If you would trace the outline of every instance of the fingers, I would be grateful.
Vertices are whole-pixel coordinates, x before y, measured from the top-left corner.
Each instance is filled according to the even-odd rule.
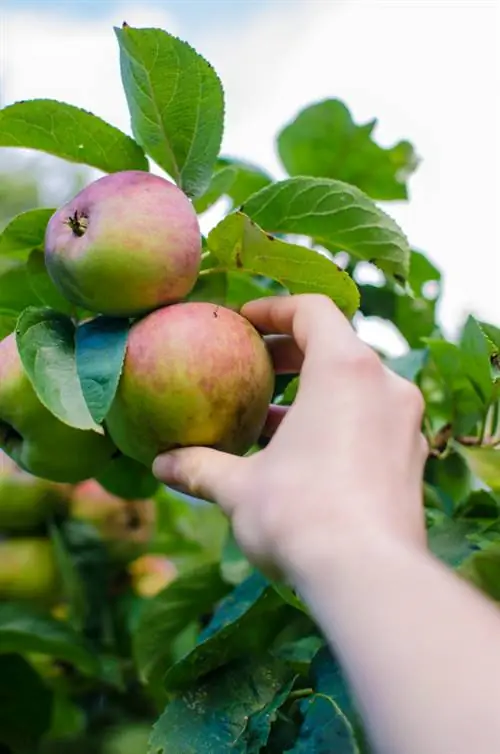
[[[264,427],[261,433],[263,437],[269,438],[274,435],[288,411],[289,407],[288,406],[274,405],[274,404],[270,406]]]
[[[231,514],[233,507],[234,501],[238,496],[238,490],[241,484],[239,473],[245,461],[242,458],[204,447],[193,447],[178,449],[161,455],[156,458],[153,465],[153,474],[164,483],[181,489],[190,495],[218,503],[227,514]]]
[[[302,366],[304,356],[292,337],[280,335],[269,335],[264,338],[271,356],[276,374],[295,374],[299,373]]]

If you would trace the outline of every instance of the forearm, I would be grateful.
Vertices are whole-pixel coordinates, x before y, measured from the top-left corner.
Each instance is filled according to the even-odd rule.
[[[488,754],[500,748],[500,715],[497,708],[500,695],[500,610],[425,552],[367,536],[366,541],[341,548],[317,549],[314,558],[309,557],[303,569],[293,568],[292,578],[311,610],[340,661],[353,690],[373,744],[379,754],[471,754]]]

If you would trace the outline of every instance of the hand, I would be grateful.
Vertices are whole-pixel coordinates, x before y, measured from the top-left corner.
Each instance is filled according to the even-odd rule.
[[[264,570],[292,576],[297,569],[306,569],[314,558],[367,537],[381,536],[423,548],[426,542],[421,487],[427,444],[420,431],[424,400],[416,387],[385,368],[375,352],[358,338],[348,321],[329,299],[318,294],[267,298],[246,304],[240,312],[266,336],[277,373],[300,373],[300,387],[294,404],[289,408],[271,406],[265,431],[273,437],[266,448],[244,459],[206,448],[182,448],[157,457],[153,473],[165,483],[179,486],[193,495],[216,501],[231,518],[235,535],[247,557]]]

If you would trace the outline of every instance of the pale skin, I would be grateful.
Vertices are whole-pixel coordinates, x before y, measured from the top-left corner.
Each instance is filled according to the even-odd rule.
[[[427,550],[422,497],[423,470],[428,448],[420,430],[424,404],[420,393],[412,384],[387,370],[373,350],[359,339],[350,324],[330,300],[317,294],[263,299],[249,303],[241,311],[267,338],[277,373],[301,373],[298,397],[288,411],[273,406],[266,429],[272,439],[265,449],[243,459],[205,448],[183,448],[157,458],[153,470],[161,480],[218,503],[231,519],[236,538],[248,557],[266,573],[279,574],[296,587],[341,663],[352,688],[375,752],[386,754],[487,754],[500,750],[500,612],[496,606],[437,560]]]

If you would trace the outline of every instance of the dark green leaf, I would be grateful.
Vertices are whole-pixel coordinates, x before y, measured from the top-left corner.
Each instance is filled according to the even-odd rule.
[[[360,750],[356,740],[352,725],[341,709],[332,697],[316,694],[301,702],[300,706],[304,719],[302,724],[300,734],[295,746],[289,750],[289,754],[347,754],[360,754]]]
[[[18,312],[0,309],[0,341],[14,331],[18,316]]]
[[[42,304],[62,313],[71,314],[74,312],[74,306],[66,299],[62,295],[51,279],[46,269],[43,252],[34,249],[30,254],[27,263],[27,271],[30,285]]]
[[[217,170],[213,175],[211,181],[205,193],[193,202],[194,207],[197,213],[201,214],[212,206],[224,195],[226,195],[236,179],[237,173],[237,168],[230,165]]]
[[[485,519],[490,521],[499,519],[500,509],[500,502],[490,493],[482,488],[471,492],[467,499],[460,505],[455,514],[463,519]]]
[[[100,316],[78,326],[76,330],[76,366],[84,398],[90,413],[95,422],[99,425],[104,420],[113,401],[118,385],[124,360],[128,334],[130,327],[128,319]]]
[[[189,196],[199,197],[207,190],[222,139],[224,112],[224,100],[222,86],[216,73],[210,64],[186,43],[160,29],[138,29],[127,26],[115,30],[120,47],[121,74],[130,112],[134,136],[151,158],[170,175]]]
[[[231,158],[226,157],[222,157],[217,160],[217,165],[221,167],[230,166],[237,169],[236,178],[227,192],[232,201],[233,208],[239,208],[250,196],[271,183],[273,180],[270,175],[258,167],[249,163]]]
[[[49,728],[51,723],[53,700],[53,695],[33,668],[25,659],[16,654],[5,654],[0,657],[0,744],[5,744],[11,747],[16,751],[33,751],[37,746],[42,736]]]
[[[372,262],[400,282],[406,281],[409,272],[410,258],[410,248],[403,232],[391,217],[384,212],[365,194],[355,187],[342,182],[324,178],[297,177],[275,183],[254,194],[244,205],[244,212],[266,231],[273,233],[281,233],[307,235],[326,248],[346,251],[360,259]]]
[[[70,624],[79,631],[84,627],[85,608],[85,596],[83,586],[77,570],[75,567],[65,542],[58,527],[52,524],[49,527],[50,537],[55,554],[58,572],[60,575],[63,586],[63,594],[65,603],[68,607]]]
[[[401,141],[389,148],[380,147],[371,136],[377,120],[361,125],[355,124],[349,110],[343,102],[335,99],[329,99],[310,106],[301,111],[294,121],[284,128],[278,137],[278,150],[282,161],[290,176],[305,175],[338,179],[357,186],[376,200],[399,200],[408,198],[406,181],[419,164],[412,146],[408,141]]]
[[[477,526],[473,522],[463,521],[455,521],[446,517],[440,524],[431,527],[428,533],[428,542],[429,548],[433,554],[448,565],[456,568],[472,554],[478,547],[468,538],[474,531],[477,531]]]
[[[37,249],[42,250],[44,246],[45,231],[48,222],[55,210],[49,209],[41,208],[29,210],[12,219],[0,235],[0,255],[27,256],[32,250]]]
[[[483,333],[477,321],[471,316],[469,316],[464,327],[461,337],[460,344],[460,349],[464,368],[469,378],[477,390],[483,401],[486,405],[490,401],[493,391],[492,379],[490,365],[490,353],[485,335]]]
[[[46,309],[29,308],[24,311],[19,318],[16,329],[17,344],[23,365],[32,384],[41,402],[57,417],[68,425],[81,429],[93,429],[102,432],[99,426],[94,422],[85,403],[77,373],[75,354],[75,329],[71,319],[62,314]]]
[[[452,502],[454,508],[456,507],[467,498],[470,492],[471,484],[471,476],[468,465],[462,456],[458,453],[452,451],[442,459],[430,457],[427,461],[425,477],[426,481],[435,487],[437,492],[441,496],[447,496]]]
[[[245,754],[259,754],[268,741],[270,734],[272,725],[275,721],[280,708],[285,704],[288,698],[294,684],[294,677],[289,682],[282,687],[266,705],[256,712],[252,713],[249,718],[245,738],[246,749],[244,749]]]
[[[278,239],[269,236],[258,227],[246,216],[239,212],[228,216],[211,231],[208,237],[208,246],[223,268],[244,271],[269,277],[278,281],[292,293],[321,293],[330,297],[347,316],[352,316],[356,311],[359,301],[358,291],[355,284],[348,274],[338,268],[336,264],[321,254],[305,247],[286,243]]]
[[[496,602],[500,602],[500,541],[496,541],[483,549],[473,553],[459,568],[459,573]]]
[[[0,146],[29,148],[46,152],[69,161],[88,165],[109,173],[130,169],[148,170],[147,161],[141,148],[130,137],[93,114],[72,105],[49,99],[41,99],[15,103],[0,111]]]
[[[159,486],[159,481],[152,475],[151,470],[135,460],[123,455],[119,455],[111,460],[103,472],[99,475],[98,480],[103,487],[113,494],[121,498],[134,500],[149,498],[155,494]]]

